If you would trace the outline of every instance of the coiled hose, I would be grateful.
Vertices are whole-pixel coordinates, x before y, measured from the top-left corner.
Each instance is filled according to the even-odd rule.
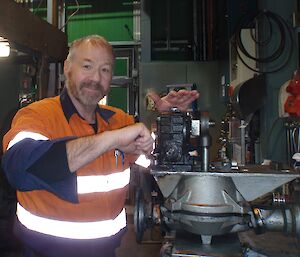
[[[277,72],[287,65],[291,57],[293,52],[294,40],[292,30],[290,25],[279,15],[270,11],[263,10],[255,13],[244,16],[240,21],[237,26],[236,31],[234,35],[234,39],[237,54],[240,59],[245,66],[251,70],[255,72],[264,74]],[[272,44],[272,40],[275,39],[277,40],[276,31],[276,27],[279,32],[279,43],[275,49],[269,55],[262,57],[258,57],[251,55],[244,45],[242,41],[242,29],[252,27],[256,27],[261,24],[262,19],[264,19],[268,22],[262,24],[266,25],[268,34],[264,33],[264,39],[261,34],[258,36],[259,40],[252,32],[251,36],[256,46],[259,53],[265,53],[264,49],[266,49]],[[284,58],[280,65],[266,71],[262,71],[262,70],[266,64],[271,64],[280,59],[280,58]],[[256,62],[258,68],[251,67],[243,58],[240,53],[242,53],[248,58]]]

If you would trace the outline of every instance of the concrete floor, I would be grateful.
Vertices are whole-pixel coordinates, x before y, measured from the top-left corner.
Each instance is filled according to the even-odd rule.
[[[261,256],[276,257],[300,257],[300,240],[290,236],[286,236],[281,232],[268,232],[256,235],[253,230],[250,230],[245,232],[239,233],[239,237],[241,244],[249,247],[257,252],[261,253]]]
[[[136,243],[134,229],[133,224],[129,224],[128,227],[128,231],[124,237],[123,236],[122,242],[120,248],[117,249],[116,254],[117,257],[159,257],[160,247],[161,249],[161,244],[160,242],[155,240],[155,241],[150,240],[150,236],[148,241],[147,235],[145,234],[146,237],[143,238],[147,240],[147,241],[143,242],[140,244]]]

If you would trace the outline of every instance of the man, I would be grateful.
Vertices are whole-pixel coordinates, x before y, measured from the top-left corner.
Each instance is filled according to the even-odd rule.
[[[139,154],[149,154],[152,150],[153,140],[148,129],[141,123],[134,123],[133,118],[117,108],[97,105],[99,101],[108,93],[112,76],[114,57],[112,46],[102,37],[93,35],[77,40],[70,47],[69,54],[64,64],[64,71],[66,79],[66,87],[60,96],[41,100],[19,110],[14,119],[10,131],[4,136],[3,145],[5,153],[3,159],[3,167],[9,181],[17,190],[17,220],[15,226],[15,232],[25,246],[24,257],[42,256],[57,257],[107,257],[114,256],[114,251],[119,245],[126,228],[126,220],[124,206],[126,191],[129,181],[129,166]],[[170,94],[159,100],[156,94],[152,94],[158,110],[167,110],[176,104],[176,98],[187,93],[182,91]],[[180,104],[183,109],[199,96],[197,92],[190,92],[190,97]],[[123,156],[117,156],[121,152]]]

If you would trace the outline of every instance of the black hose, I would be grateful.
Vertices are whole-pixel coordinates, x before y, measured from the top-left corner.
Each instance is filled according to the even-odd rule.
[[[260,46],[264,46],[268,45],[271,41],[273,32],[273,28],[269,17],[266,17],[267,21],[268,21],[269,33],[269,37],[268,37],[263,41],[262,41],[258,39],[256,39],[256,37],[253,33],[251,29],[251,37],[252,39],[255,43],[256,44]]]
[[[255,72],[264,74],[269,73],[273,73],[278,71],[282,69],[288,63],[291,58],[293,51],[293,35],[290,27],[284,19],[279,15],[269,11],[260,11],[255,13],[247,15],[239,22],[234,36],[235,40],[235,44],[237,54],[240,59],[245,66],[251,70]],[[242,41],[241,34],[243,28],[252,27],[256,23],[264,17],[267,21],[269,35],[266,40],[257,40],[251,32],[251,37],[260,50],[264,47],[268,46],[271,42],[274,31],[272,24],[275,24],[279,31],[279,35],[280,41],[277,48],[269,55],[265,57],[257,57],[250,54],[245,47]],[[286,51],[287,48],[289,52],[285,56],[285,61],[281,62],[281,65],[271,70],[267,71],[262,71],[258,68],[258,69],[249,66],[241,55],[240,52],[244,54],[248,58],[254,61],[258,64],[258,67],[262,67],[262,65],[269,64],[279,59],[279,58],[283,58]]]

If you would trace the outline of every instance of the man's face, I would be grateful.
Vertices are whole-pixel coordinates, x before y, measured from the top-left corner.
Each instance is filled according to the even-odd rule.
[[[67,79],[68,83],[68,89],[70,94],[75,98],[78,103],[84,107],[87,106],[93,106],[97,105],[100,100],[109,92],[112,75],[113,57],[103,48],[96,47],[92,46],[88,41],[78,47],[71,60],[65,62],[65,75]]]

